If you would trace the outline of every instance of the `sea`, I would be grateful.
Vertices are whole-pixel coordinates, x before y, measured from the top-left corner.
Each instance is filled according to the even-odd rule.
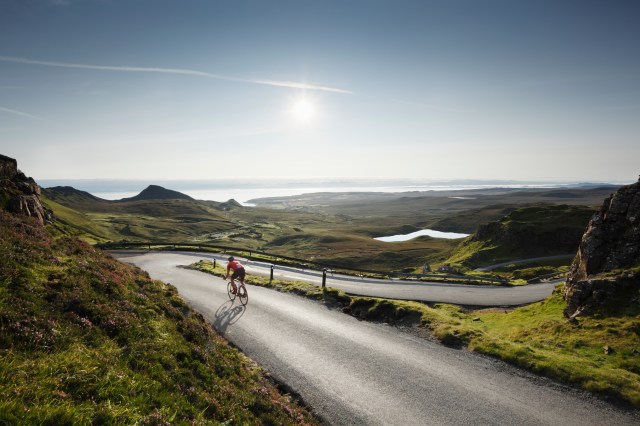
[[[70,186],[106,200],[117,200],[135,196],[150,185],[157,185],[186,194],[196,199],[222,202],[233,199],[245,205],[252,205],[251,200],[260,198],[293,196],[307,193],[330,192],[395,192],[438,191],[464,190],[496,188],[554,188],[619,184],[623,183],[594,183],[551,181],[475,180],[453,180],[443,181],[399,179],[251,179],[229,180],[225,179],[215,180],[156,180],[152,181],[138,180],[94,179],[39,179],[38,183],[45,188],[57,186]]]

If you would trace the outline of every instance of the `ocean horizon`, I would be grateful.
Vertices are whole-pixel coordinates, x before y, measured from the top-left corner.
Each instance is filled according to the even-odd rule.
[[[80,179],[40,179],[39,184],[44,188],[59,186],[70,186],[106,200],[116,200],[133,197],[150,185],[158,185],[171,190],[179,191],[196,199],[222,202],[233,199],[245,205],[250,205],[249,201],[260,198],[294,196],[308,193],[331,192],[389,192],[455,191],[496,188],[513,189],[542,189],[580,187],[604,185],[623,185],[627,182],[606,182],[562,181],[541,180],[536,181],[494,180],[459,180],[435,181],[404,179],[392,180],[388,179],[272,179],[254,180],[250,179],[232,180],[159,180],[151,181],[139,180]]]

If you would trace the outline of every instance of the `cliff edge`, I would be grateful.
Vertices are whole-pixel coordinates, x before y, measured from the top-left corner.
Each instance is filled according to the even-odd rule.
[[[624,186],[605,200],[598,213],[593,216],[585,232],[565,283],[563,295],[568,305],[564,312],[565,316],[572,318],[577,316],[598,313],[608,314],[612,313],[621,314],[634,312],[640,309],[640,180],[632,185]]]
[[[44,208],[40,199],[41,189],[39,185],[35,182],[33,178],[25,176],[17,167],[17,160],[0,154],[0,208],[4,208],[10,212],[36,218],[39,223],[43,225],[52,220],[52,214]]]

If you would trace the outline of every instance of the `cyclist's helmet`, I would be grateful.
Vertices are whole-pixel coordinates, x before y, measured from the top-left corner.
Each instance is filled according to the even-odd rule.
[[[231,255],[228,259],[229,262],[234,261],[234,257],[232,256]]]

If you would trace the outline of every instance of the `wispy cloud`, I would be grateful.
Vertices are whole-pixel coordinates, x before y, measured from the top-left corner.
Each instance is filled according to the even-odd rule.
[[[43,121],[42,119],[33,115],[20,111],[12,109],[1,107],[0,108],[0,112],[2,112],[16,115],[32,119]]]
[[[338,88],[317,85],[298,82],[283,81],[256,79],[247,79],[220,75],[196,70],[176,68],[143,67],[131,66],[111,66],[60,62],[37,60],[20,57],[0,56],[0,61],[24,64],[55,67],[97,70],[123,72],[161,73],[193,76],[244,83],[299,89],[331,92],[343,94],[355,94],[354,92]]]

